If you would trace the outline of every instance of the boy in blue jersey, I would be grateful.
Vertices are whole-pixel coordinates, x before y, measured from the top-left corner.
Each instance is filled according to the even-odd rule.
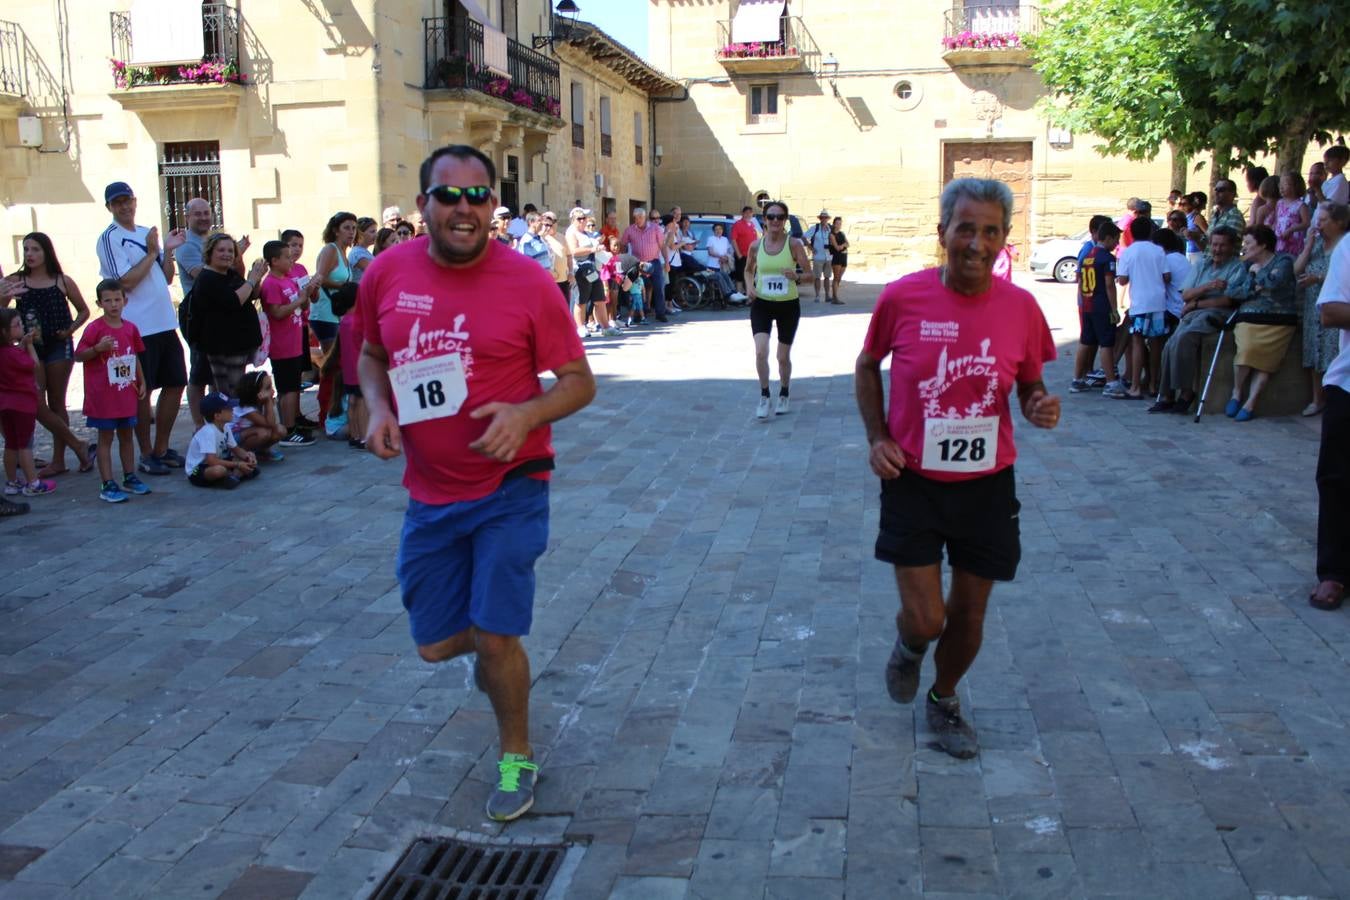
[[[1115,262],[1114,252],[1121,234],[1119,227],[1108,218],[1097,224],[1094,244],[1082,258],[1078,278],[1078,301],[1080,317],[1080,344],[1075,361],[1075,376],[1070,386],[1070,393],[1081,393],[1100,386],[1104,378],[1088,371],[1099,348],[1102,356],[1102,373],[1115,373],[1115,358],[1116,324],[1119,320],[1117,309]],[[1118,380],[1112,380],[1107,389],[1119,384]]]

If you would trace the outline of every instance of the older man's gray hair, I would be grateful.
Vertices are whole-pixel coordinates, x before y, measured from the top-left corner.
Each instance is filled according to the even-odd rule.
[[[646,216],[648,211],[644,208],[634,208],[631,214],[634,219],[640,216]]]
[[[945,186],[940,198],[940,228],[945,231],[954,216],[956,207],[961,199],[966,199],[976,202],[1000,203],[1004,209],[1003,224],[1005,232],[1010,230],[1014,201],[1011,189],[1004,183],[994,179],[960,178],[952,181]]]

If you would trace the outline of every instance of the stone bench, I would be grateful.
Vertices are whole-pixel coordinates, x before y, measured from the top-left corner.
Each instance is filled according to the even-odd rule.
[[[1274,373],[1258,399],[1256,407],[1256,416],[1281,416],[1298,415],[1312,399],[1310,377],[1302,365],[1302,325],[1296,328],[1279,370]],[[1233,383],[1233,364],[1236,344],[1231,331],[1225,334],[1222,351],[1215,369],[1204,411],[1206,415],[1221,414],[1232,393]],[[1203,339],[1200,353],[1201,367],[1195,383],[1196,395],[1200,395],[1219,335],[1210,335]]]

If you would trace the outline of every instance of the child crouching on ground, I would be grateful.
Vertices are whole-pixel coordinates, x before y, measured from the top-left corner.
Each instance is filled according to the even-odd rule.
[[[196,486],[234,489],[243,480],[251,479],[258,474],[256,456],[249,451],[238,447],[228,426],[235,415],[228,396],[217,392],[206,395],[201,402],[201,411],[206,423],[193,437],[186,456],[185,467],[190,483]]]
[[[138,402],[147,390],[138,355],[145,349],[137,326],[121,317],[127,300],[121,284],[116,279],[104,279],[96,287],[96,303],[104,314],[88,325],[81,336],[74,359],[83,364],[84,388],[84,411],[87,424],[98,431],[97,459],[101,482],[100,499],[113,503],[126,502],[128,494],[144,495],[152,491],[135,474],[134,428],[137,423]],[[111,454],[114,435],[118,440],[120,460],[124,474],[120,487],[113,477]]]
[[[0,335],[4,338],[0,349],[0,426],[4,439],[5,494],[31,496],[49,493],[55,490],[55,483],[37,476],[31,445],[35,429],[38,397],[35,373],[39,360],[33,346],[34,332],[25,332],[22,319],[16,309],[0,308]],[[18,478],[21,469],[23,478]]]
[[[237,387],[239,405],[233,409],[233,419],[229,425],[237,446],[255,453],[272,462],[282,461],[285,455],[275,446],[287,436],[288,431],[280,421],[275,390],[272,377],[266,371],[256,370],[245,373]]]

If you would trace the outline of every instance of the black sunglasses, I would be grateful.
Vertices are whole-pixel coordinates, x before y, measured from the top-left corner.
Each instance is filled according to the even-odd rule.
[[[435,199],[438,203],[449,206],[457,205],[461,198],[466,198],[471,206],[480,206],[488,202],[492,193],[490,186],[481,186],[461,187],[445,185],[432,185],[425,190],[424,194]]]
[[[785,220],[788,216],[781,214],[765,214],[764,219],[768,221],[780,221]]]

